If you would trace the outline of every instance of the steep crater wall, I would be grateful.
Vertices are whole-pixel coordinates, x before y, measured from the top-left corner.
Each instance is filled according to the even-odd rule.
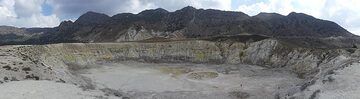
[[[262,66],[270,68],[285,68],[298,74],[300,78],[313,77],[323,69],[336,67],[351,59],[351,53],[358,53],[358,50],[354,49],[318,49],[295,47],[274,39],[266,39],[253,42],[219,41],[194,40],[163,42],[154,42],[150,43],[138,42],[108,43],[81,43],[41,45],[29,46],[22,46],[18,48],[20,53],[41,61],[49,65],[57,65],[61,64],[65,66],[71,64],[86,65],[107,62],[115,62],[132,60],[133,61],[160,63],[182,63],[186,62],[193,63],[216,64],[250,64]]]

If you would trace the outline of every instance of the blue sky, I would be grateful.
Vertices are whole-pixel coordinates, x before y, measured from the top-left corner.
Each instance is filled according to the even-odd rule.
[[[161,7],[170,11],[174,11],[181,8],[189,5],[198,8],[210,9],[208,8],[232,11],[240,11],[250,15],[255,15],[261,12],[274,12],[286,15],[291,12],[300,12],[308,14],[318,18],[333,21],[339,24],[351,32],[360,35],[360,11],[360,7],[356,4],[360,4],[360,0],[0,0],[0,25],[7,25],[21,27],[56,27],[61,21],[68,20],[75,20],[82,14],[88,11],[94,11],[111,15],[124,12],[137,13],[145,9],[152,9]]]
[[[42,9],[42,14],[46,16],[52,15],[53,13],[53,8],[50,4],[46,3],[44,3],[41,5]]]

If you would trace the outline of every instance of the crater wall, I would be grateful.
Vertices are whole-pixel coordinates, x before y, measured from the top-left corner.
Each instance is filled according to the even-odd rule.
[[[49,65],[68,64],[73,64],[86,65],[107,62],[131,61],[135,61],[157,63],[182,63],[187,62],[191,63],[214,64],[248,64],[257,65],[269,68],[285,68],[297,73],[301,77],[305,77],[312,76],[319,72],[321,68],[330,68],[335,66],[333,65],[340,65],[347,61],[351,60],[351,57],[360,52],[355,49],[319,49],[296,47],[285,44],[280,41],[272,39],[265,39],[254,42],[242,42],[220,41],[193,40],[183,41],[159,42],[146,43],[142,42],[105,43],[68,43],[44,45],[26,46],[22,46],[18,48],[21,53],[28,56],[42,61]]]

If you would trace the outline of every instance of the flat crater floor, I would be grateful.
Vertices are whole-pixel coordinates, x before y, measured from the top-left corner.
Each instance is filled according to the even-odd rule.
[[[0,85],[0,99],[86,99],[117,99],[126,97],[132,99],[246,99],[262,99],[265,97],[269,99],[277,97],[289,92],[289,89],[297,88],[298,84],[304,81],[296,76],[296,75],[284,69],[270,69],[259,66],[241,64],[233,65],[219,64],[221,65],[209,64],[175,63],[146,63],[130,61],[122,61],[114,63],[109,62],[90,65],[74,65],[68,64],[70,70],[76,77],[69,79],[75,81],[86,81],[92,86],[84,86],[68,82],[56,82],[52,80],[42,79],[35,81],[30,79],[14,80],[8,80]],[[0,62],[3,67],[1,76],[6,76],[10,78],[20,78],[26,75],[26,71],[14,72],[12,68],[18,68],[33,67],[30,69],[24,69],[33,71],[30,73],[39,73],[39,78],[49,78],[54,77],[49,74],[42,74],[38,72],[43,72],[44,68],[38,67],[29,60],[22,60],[23,57],[17,56],[14,50],[14,46],[4,46],[0,51]],[[52,71],[62,71],[58,68],[53,68]],[[61,75],[65,77],[70,75]]]
[[[180,64],[150,63],[128,62],[122,62],[120,63],[107,63],[99,65],[90,66],[90,68],[77,71],[80,75],[84,76],[94,83],[95,86],[99,88],[109,88],[115,90],[119,90],[126,93],[129,97],[137,99],[154,99],[152,98],[161,99],[226,99],[259,98],[267,97],[271,98],[275,98],[277,94],[286,91],[296,86],[296,84],[302,80],[297,78],[295,74],[290,73],[285,70],[273,69],[267,69],[259,66],[249,65],[223,65],[201,64]]]

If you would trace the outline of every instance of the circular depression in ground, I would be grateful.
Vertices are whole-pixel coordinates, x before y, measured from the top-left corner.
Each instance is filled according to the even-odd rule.
[[[220,65],[198,64],[164,64],[129,62],[125,62],[123,63],[112,63],[102,64],[94,68],[82,70],[81,75],[85,76],[95,83],[97,87],[104,87],[122,91],[128,94],[134,98],[161,97],[180,99],[187,98],[220,99],[235,99],[241,97],[250,97],[254,98],[269,97],[273,97],[276,92],[295,86],[296,82],[302,81],[295,75],[285,71],[273,70],[263,68],[258,66],[246,65]],[[225,73],[222,72],[224,69],[229,72]]]

